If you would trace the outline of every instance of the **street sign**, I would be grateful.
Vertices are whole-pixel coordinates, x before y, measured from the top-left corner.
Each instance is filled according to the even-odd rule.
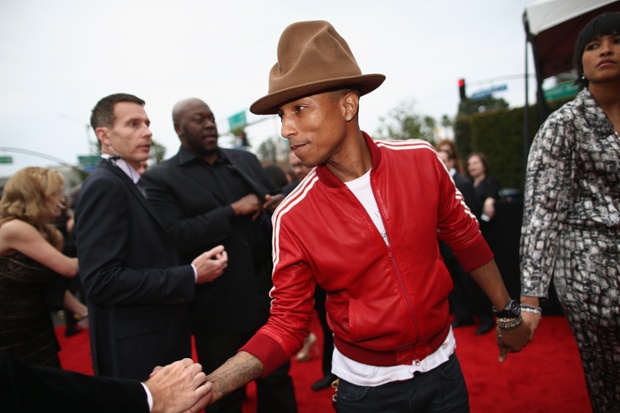
[[[0,156],[0,164],[12,164],[13,162],[13,160],[11,156]]]
[[[556,100],[575,96],[579,90],[579,86],[574,84],[571,80],[571,82],[567,82],[561,83],[544,91],[545,99],[550,100]]]
[[[491,96],[494,92],[504,91],[508,89],[506,84],[502,84],[478,91],[472,94],[470,98],[470,99],[474,100],[483,98]]]
[[[98,164],[101,158],[99,155],[87,155],[83,156],[78,156],[78,163],[82,165],[97,164]]]
[[[83,156],[78,156],[78,162],[82,167],[83,170],[87,172],[91,172],[95,170],[101,158],[99,155],[87,155]]]
[[[245,110],[244,110],[233,115],[228,118],[229,128],[232,131],[238,128],[242,128],[246,126],[247,122],[246,118],[246,114]]]

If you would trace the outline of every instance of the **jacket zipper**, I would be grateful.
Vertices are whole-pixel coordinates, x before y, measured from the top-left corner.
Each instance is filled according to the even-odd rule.
[[[406,289],[404,281],[397,262],[393,254],[393,251],[389,242],[391,238],[384,218],[385,217],[383,200],[376,192],[373,184],[372,173],[371,174],[371,189],[379,210],[379,212],[384,228],[388,242],[387,247],[388,253],[388,257],[396,273],[400,288],[408,307],[409,307],[410,313],[418,340],[420,337],[420,332],[414,309]],[[416,366],[420,366],[420,361],[417,355],[417,345],[414,345],[414,353],[415,359],[414,361]]]

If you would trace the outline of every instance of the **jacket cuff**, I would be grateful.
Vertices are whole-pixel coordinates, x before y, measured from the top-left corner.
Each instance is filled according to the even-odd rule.
[[[246,351],[247,352],[258,358],[263,363],[264,371],[263,378],[275,370],[288,361],[290,357],[274,339],[267,335],[258,333],[237,351]]]
[[[463,250],[455,251],[453,250],[454,255],[466,272],[470,272],[475,269],[485,264],[493,259],[494,255],[481,233],[479,233],[474,242]]]

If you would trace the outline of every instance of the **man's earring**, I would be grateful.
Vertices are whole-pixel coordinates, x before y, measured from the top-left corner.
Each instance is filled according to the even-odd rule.
[[[352,119],[350,115],[349,114],[346,118],[347,123],[348,122],[352,120],[350,119]]]

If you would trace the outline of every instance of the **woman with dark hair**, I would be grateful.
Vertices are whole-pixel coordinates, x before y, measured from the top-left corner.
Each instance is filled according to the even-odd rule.
[[[575,65],[581,90],[575,98],[550,115],[537,133],[530,151],[526,178],[521,246],[522,295],[523,319],[535,329],[540,320],[539,300],[547,297],[549,284],[553,276],[558,297],[575,336],[580,352],[593,412],[620,412],[620,135],[620,13],[605,13],[591,20],[579,34],[575,49]]]
[[[78,260],[61,254],[62,236],[52,223],[61,212],[63,179],[59,172],[46,168],[28,167],[15,172],[6,183],[0,203],[0,351],[5,351],[30,364],[60,367],[58,352],[59,348],[50,314],[50,305],[66,308],[83,317],[87,314],[87,308],[65,289],[65,284],[60,276],[75,277],[78,272]]]
[[[495,214],[495,201],[499,199],[499,181],[494,177],[490,175],[490,164],[486,156],[479,152],[473,152],[467,158],[466,162],[468,175],[472,179],[478,201],[474,211],[478,219],[487,222],[491,220]]]

